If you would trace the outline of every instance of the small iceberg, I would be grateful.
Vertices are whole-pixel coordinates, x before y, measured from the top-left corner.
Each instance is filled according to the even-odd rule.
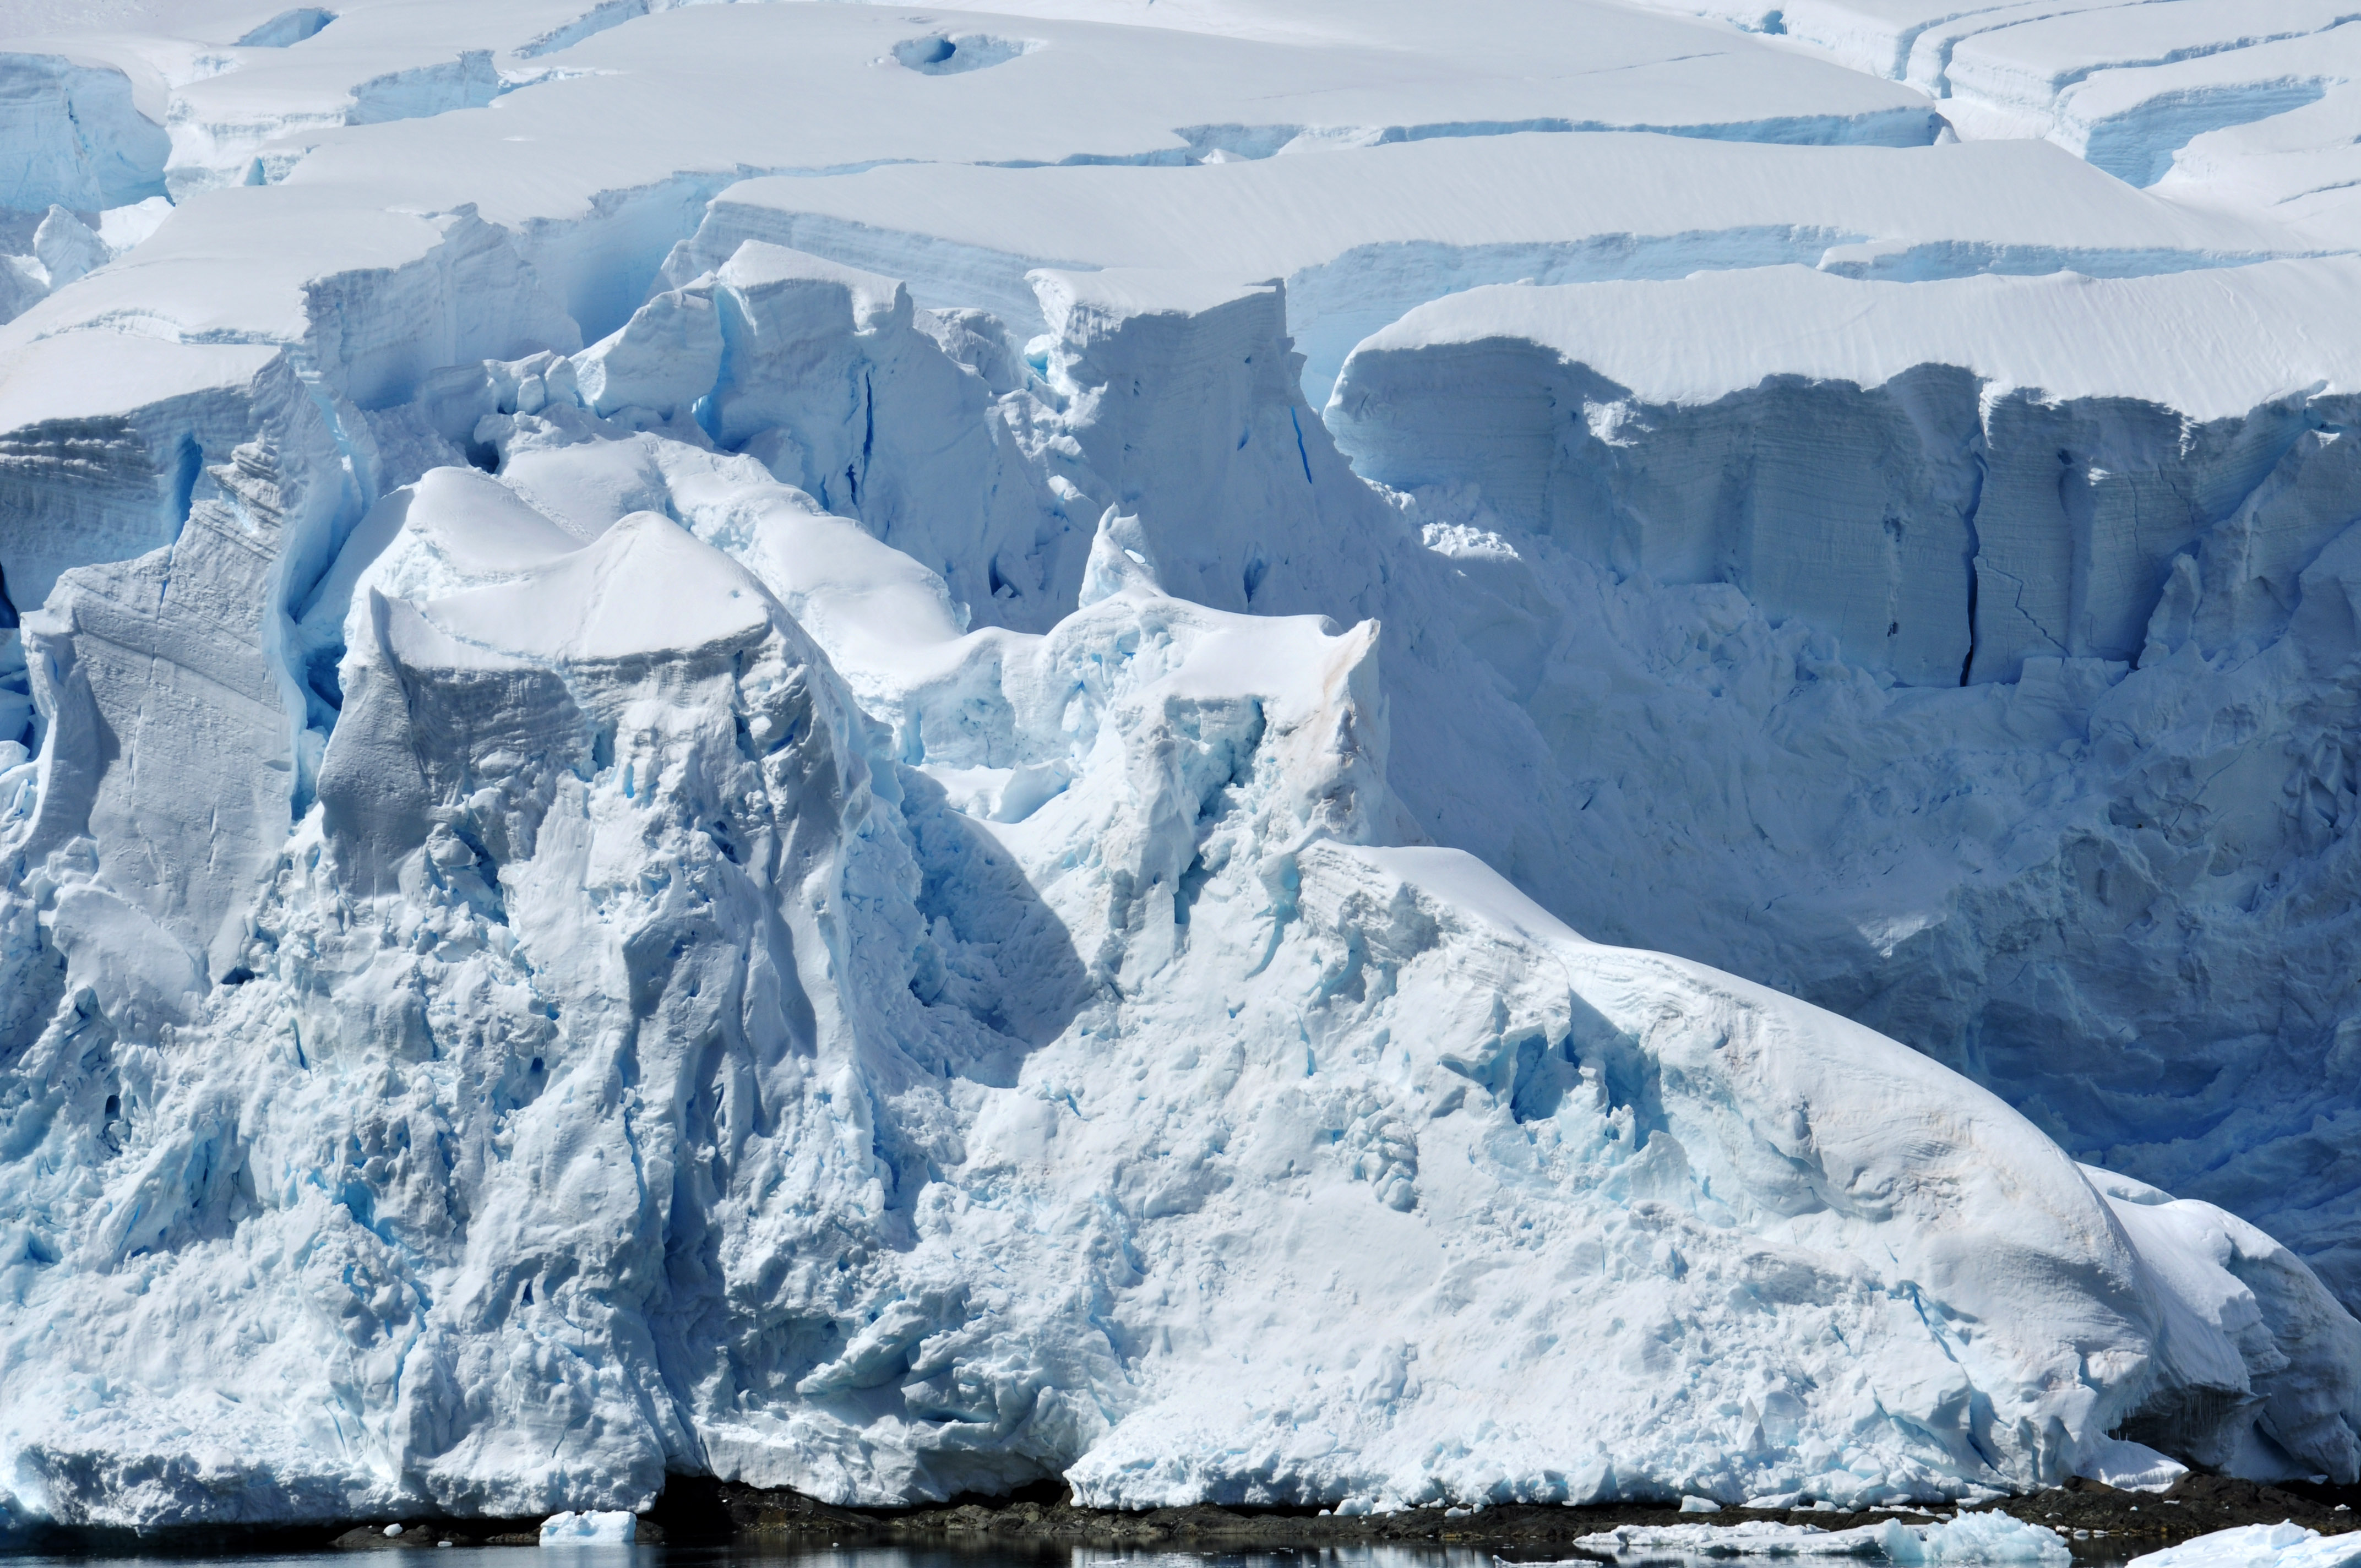
[[[561,1512],[549,1517],[541,1524],[540,1546],[628,1545],[636,1541],[636,1516],[625,1510],[604,1511]]]
[[[2215,1531],[2133,1560],[2127,1568],[2343,1568],[2361,1563],[2361,1532],[2323,1536],[2320,1532],[2286,1521],[2274,1525],[2253,1525]]]
[[[1998,1513],[1963,1513],[1951,1522],[1913,1527],[1894,1519],[1841,1530],[1763,1520],[1724,1526],[1697,1523],[1663,1526],[1626,1526],[1581,1537],[1576,1544],[1587,1551],[1615,1554],[1675,1552],[1701,1557],[1788,1557],[1877,1559],[1906,1568],[1941,1564],[2006,1563],[2066,1568],[2071,1554],[2058,1532]],[[2209,1563],[2169,1565],[2172,1568],[2215,1568]],[[2334,1568],[2326,1562],[2301,1568]]]

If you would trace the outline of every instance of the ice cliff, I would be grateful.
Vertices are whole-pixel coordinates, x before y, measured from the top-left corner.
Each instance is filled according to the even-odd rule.
[[[212,9],[127,34],[0,56],[27,80],[24,294],[0,362],[0,1520],[137,1525],[642,1508],[674,1471],[889,1503],[1064,1477],[1091,1504],[1935,1498],[2198,1464],[2263,1477],[2361,1475],[2349,1003],[2350,442],[2352,261],[2255,211],[2138,192],[2052,147],[1955,145],[1919,89],[1691,20],[1614,7],[1214,5],[1150,18],[1111,4],[989,17],[831,6]]]

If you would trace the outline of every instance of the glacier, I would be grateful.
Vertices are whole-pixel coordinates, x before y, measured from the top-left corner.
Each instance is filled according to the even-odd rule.
[[[2202,0],[2019,16],[1706,4],[1027,0],[989,14],[807,5],[124,5],[104,28],[24,1],[0,16],[14,186],[0,202],[0,1525],[179,1527],[486,1514],[608,1540],[683,1473],[886,1506],[1061,1480],[1088,1506],[1971,1500],[2081,1477],[2152,1487],[2194,1466],[2260,1479],[2361,1479],[2361,1005],[2351,994],[2356,659],[2355,246],[2334,204],[2285,200],[2296,164],[2327,183],[2351,140],[2328,11],[2258,28]],[[2322,85],[2273,87],[2298,42]]]

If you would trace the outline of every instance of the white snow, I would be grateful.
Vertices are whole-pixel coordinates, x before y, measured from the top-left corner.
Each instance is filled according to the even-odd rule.
[[[116,5],[80,27],[26,0],[0,30],[0,1528],[546,1513],[544,1544],[625,1541],[671,1471],[887,1505],[1064,1477],[1086,1504],[1289,1503],[1340,1510],[1680,1497],[1683,1507],[1971,1500],[2078,1476],[2153,1489],[2195,1464],[2256,1477],[2361,1475],[2353,903],[2361,274],[2330,189],[2350,151],[2336,16],[2176,0],[2127,8],[1361,0],[1026,0],[992,14],[854,5]],[[1679,1525],[1600,1550],[2062,1563],[2054,1535],[1973,1512],[1926,1530]]]
[[[1235,280],[1284,277],[1308,397],[1319,406],[1352,345],[1422,302],[1486,283],[1594,281],[1795,262],[1847,276],[1920,278],[1975,273],[2153,273],[2259,260],[2287,242],[2277,229],[2146,198],[2043,143],[1983,143],[1926,148],[1804,148],[1651,135],[1521,136],[1506,148],[1467,137],[1152,172],[1106,168],[1004,169],[945,163],[890,164],[834,181],[774,176],[726,188],[665,269],[677,282],[718,264],[747,238],[768,239],[906,278],[922,306],[986,306],[1026,334],[1042,329],[1024,275],[1034,267],[1181,268]]]
[[[1599,372],[1642,402],[1705,404],[1777,377],[1877,389],[1918,366],[1961,367],[2000,394],[2025,390],[2048,402],[2138,398],[2202,422],[2240,416],[2278,399],[2350,391],[2361,384],[2361,342],[2326,319],[2361,277],[2351,258],[2111,280],[2060,269],[2039,277],[1979,277],[1906,283],[1850,279],[1795,266],[1704,273],[1676,281],[1609,282],[1565,288],[1493,288],[1426,303],[1369,337],[1357,352],[1367,355],[1502,340],[1528,341]],[[1775,334],[1745,330],[1757,322],[1776,322]]]

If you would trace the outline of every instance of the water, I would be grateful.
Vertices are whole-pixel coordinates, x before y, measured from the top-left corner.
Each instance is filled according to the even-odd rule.
[[[148,1554],[0,1555],[6,1568],[187,1568],[193,1563],[232,1564],[238,1568],[1491,1568],[1502,1562],[1490,1548],[1367,1544],[1212,1552],[1013,1542],[964,1546],[870,1546],[839,1549],[803,1545],[480,1547],[373,1552],[181,1552]],[[1666,1553],[1623,1559],[1618,1568],[1798,1568],[1798,1559],[1727,1556],[1698,1559]],[[2107,1553],[2104,1542],[2078,1542],[2074,1568],[2122,1568],[2125,1555]],[[1512,1561],[1524,1563],[1577,1556],[1570,1548],[1526,1549],[1514,1550]],[[1880,1559],[1825,1561],[1818,1568],[1884,1568]]]
[[[8,1568],[188,1568],[196,1563],[234,1565],[237,1568],[1493,1568],[1496,1560],[1490,1549],[1370,1544],[1214,1552],[1070,1545],[1049,1542],[1007,1542],[971,1546],[866,1546],[840,1549],[786,1543],[675,1546],[488,1546],[366,1551],[186,1551],[0,1555],[0,1563]],[[1716,1568],[1748,1568],[1740,1559],[1715,1559]],[[1517,1555],[1528,1560],[1550,1554],[1527,1551]]]

